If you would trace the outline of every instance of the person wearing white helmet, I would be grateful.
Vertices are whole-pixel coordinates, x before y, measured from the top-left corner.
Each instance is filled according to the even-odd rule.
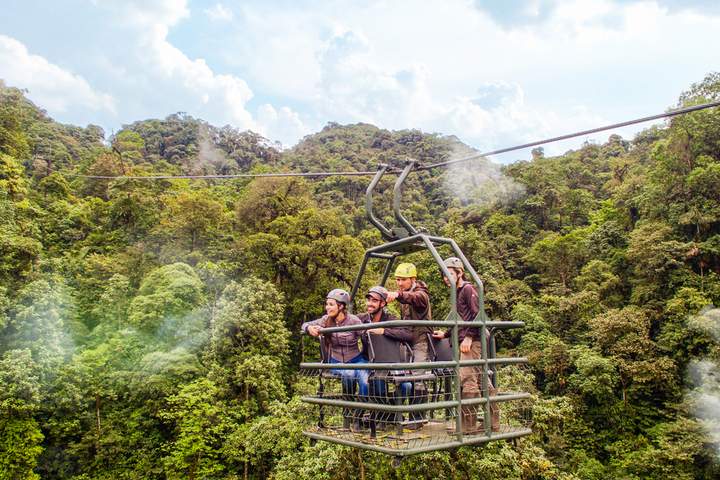
[[[348,312],[347,308],[351,300],[348,292],[342,289],[334,289],[326,296],[325,307],[326,314],[318,319],[303,323],[301,327],[302,331],[313,337],[319,337],[323,328],[355,325],[363,323],[358,317]],[[336,332],[322,336],[330,354],[329,363],[367,363],[367,358],[363,354],[359,344],[363,334],[361,330]],[[353,393],[355,380],[357,381],[360,395],[366,398],[369,392],[368,380],[369,372],[365,370],[337,369],[330,372],[342,376],[344,391]]]
[[[442,277],[447,286],[455,286],[457,292],[456,301],[456,306],[458,314],[463,321],[471,322],[475,320],[480,310],[477,289],[465,279],[465,270],[462,261],[456,257],[449,257],[443,261],[451,277]],[[473,327],[458,327],[458,337],[461,360],[476,360],[482,358],[482,349],[480,329]],[[462,398],[477,398],[481,395],[480,388],[482,384],[479,378],[479,367],[462,367],[460,371],[460,379],[462,390]],[[462,406],[462,427],[464,432],[472,433],[477,431],[477,406]],[[499,431],[499,410],[496,403],[491,403],[491,426],[493,431]],[[434,338],[442,339],[450,336],[451,330],[444,331],[436,330],[433,334]],[[491,397],[496,391],[489,380],[488,385]]]

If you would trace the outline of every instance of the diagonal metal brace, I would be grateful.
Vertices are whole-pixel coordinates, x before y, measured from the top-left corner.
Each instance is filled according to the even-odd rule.
[[[374,190],[382,177],[387,170],[389,166],[385,164],[380,164],[378,170],[366,191],[366,210],[369,221],[378,229],[385,240],[395,240],[397,237],[375,217],[373,210],[373,197]]]
[[[402,214],[400,210],[403,184],[405,181],[409,173],[416,167],[417,161],[415,160],[408,160],[406,165],[396,181],[393,192],[393,209],[395,217],[400,224],[406,229],[409,235],[415,235],[419,233]]]

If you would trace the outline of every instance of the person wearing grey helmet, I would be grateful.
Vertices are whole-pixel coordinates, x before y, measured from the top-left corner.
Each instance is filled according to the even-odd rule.
[[[376,328],[367,330],[369,335],[383,335],[396,341],[406,343],[412,348],[413,334],[412,328],[406,327],[393,327],[391,328],[379,326],[386,321],[399,320],[396,316],[386,310],[387,302],[388,290],[382,286],[374,286],[368,290],[366,297],[366,312],[357,315],[363,323],[378,323]],[[375,378],[370,386],[374,397],[383,398],[387,393],[387,387],[384,380]],[[400,397],[404,399],[409,397],[412,389],[412,382],[402,382],[399,387]]]
[[[461,260],[456,257],[449,257],[443,261],[451,277],[442,277],[447,286],[455,286],[457,293],[456,309],[462,321],[473,322],[479,313],[479,301],[477,291],[473,285],[465,279],[465,269]],[[457,330],[461,360],[476,360],[482,358],[482,348],[480,330],[474,327],[462,327]],[[461,367],[460,372],[460,380],[462,391],[462,398],[477,398],[481,395],[480,388],[482,384],[479,378],[478,367]],[[477,406],[462,406],[462,428],[465,433],[474,433],[478,431],[477,424]],[[499,409],[497,403],[491,403],[491,426],[493,431],[499,431]],[[449,337],[451,331],[436,330],[432,333],[434,338],[440,339]],[[488,385],[491,396],[495,395],[496,390],[489,380]]]
[[[334,289],[326,295],[325,308],[326,314],[315,320],[303,323],[301,327],[302,332],[314,337],[319,337],[323,328],[362,324],[361,320],[356,316],[346,311],[351,299],[349,293],[342,289]],[[363,334],[361,330],[336,332],[325,335],[323,339],[330,353],[329,363],[367,363],[367,359],[358,344]],[[360,395],[366,397],[369,392],[368,380],[369,372],[364,370],[338,369],[330,371],[342,377],[344,390],[350,392],[354,391],[354,382],[357,381]]]
[[[386,310],[387,302],[388,290],[381,286],[374,286],[368,290],[366,297],[366,312],[357,315],[363,323],[378,323],[391,320],[398,320],[396,316]],[[387,336],[396,340],[406,342],[412,345],[413,335],[412,330],[407,327],[384,328],[381,326],[367,331],[371,334],[378,334]]]

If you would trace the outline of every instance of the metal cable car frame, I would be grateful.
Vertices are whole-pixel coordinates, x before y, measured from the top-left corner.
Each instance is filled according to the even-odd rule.
[[[351,298],[355,298],[370,258],[387,261],[380,284],[386,283],[396,259],[402,255],[428,249],[444,276],[450,279],[450,274],[435,246],[450,246],[455,256],[459,258],[477,286],[479,306],[479,313],[472,322],[463,321],[457,311],[457,294],[455,285],[449,285],[450,311],[445,320],[396,320],[382,322],[383,327],[406,327],[417,326],[450,327],[453,360],[404,363],[301,363],[300,370],[316,370],[323,371],[332,369],[363,370],[385,370],[446,368],[454,370],[456,380],[454,388],[455,400],[434,401],[416,404],[400,405],[389,405],[310,396],[303,396],[301,400],[315,405],[372,410],[383,412],[420,412],[454,407],[460,413],[463,406],[483,405],[484,435],[467,435],[463,432],[461,414],[456,415],[455,422],[454,441],[409,448],[390,448],[368,442],[350,440],[312,431],[303,432],[313,441],[321,440],[393,455],[398,463],[401,457],[431,451],[455,448],[466,445],[474,445],[494,440],[511,439],[530,434],[530,428],[521,428],[511,432],[498,433],[491,430],[491,404],[514,400],[529,399],[530,393],[519,393],[491,396],[488,386],[490,365],[520,364],[527,363],[527,358],[496,358],[495,339],[491,332],[497,330],[523,327],[525,322],[509,321],[491,321],[484,311],[484,290],[482,281],[455,241],[449,238],[433,236],[418,231],[400,212],[403,183],[410,172],[416,168],[416,162],[410,160],[396,180],[393,191],[393,214],[401,227],[389,229],[376,218],[373,212],[373,192],[389,165],[380,165],[366,192],[366,208],[369,221],[379,230],[387,243],[371,248],[366,251],[351,292]],[[481,359],[460,360],[458,327],[478,327],[482,340],[489,337],[490,341],[481,341]],[[482,395],[478,398],[462,399],[460,373],[461,367],[482,367],[481,382]],[[378,327],[371,323],[320,329],[322,334],[370,329]],[[498,380],[496,370],[493,374],[496,389]]]

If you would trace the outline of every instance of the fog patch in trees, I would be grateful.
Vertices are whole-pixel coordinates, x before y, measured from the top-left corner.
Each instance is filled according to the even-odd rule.
[[[700,360],[693,360],[688,366],[688,375],[693,389],[686,395],[693,413],[704,428],[715,446],[717,452],[720,457],[720,364],[716,359],[705,358]],[[712,335],[716,342],[720,342],[720,309],[709,306],[704,309],[697,315],[690,318],[687,325],[693,330],[698,330]]]
[[[479,157],[469,161],[456,163],[449,166],[443,176],[444,180],[443,186],[450,196],[459,200],[463,206],[472,204],[483,207],[489,207],[497,205],[505,205],[522,196],[525,192],[524,186],[504,174],[500,165],[485,157]],[[448,160],[464,158],[479,153],[465,146],[455,146]]]

